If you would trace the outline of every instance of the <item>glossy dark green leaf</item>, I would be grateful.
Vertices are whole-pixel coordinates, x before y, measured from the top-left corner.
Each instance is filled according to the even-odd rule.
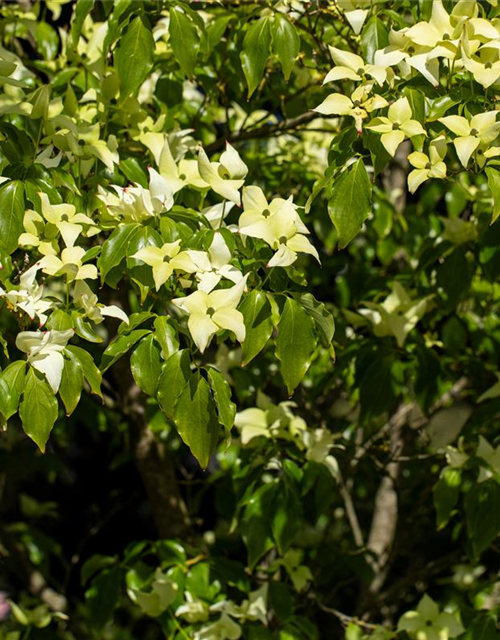
[[[161,346],[163,358],[166,360],[179,350],[179,341],[177,332],[171,320],[168,316],[159,316],[154,320],[155,338]]]
[[[300,50],[300,38],[295,27],[284,14],[276,13],[273,25],[272,35],[273,37],[273,51],[277,56],[281,64],[285,78],[288,81]]]
[[[186,14],[182,8],[174,5],[170,12],[170,22],[169,27],[170,43],[175,56],[185,74],[191,79],[194,73],[200,42],[196,28],[194,24]]]
[[[5,421],[17,412],[19,404],[19,400],[25,386],[26,360],[22,360],[11,363],[0,375],[0,413]]]
[[[148,395],[155,396],[161,373],[161,365],[160,350],[155,341],[152,333],[140,341],[138,345],[132,353],[130,360],[131,371],[135,381],[141,390]]]
[[[185,349],[174,353],[166,362],[163,367],[158,386],[158,400],[161,407],[166,416],[171,419],[174,417],[175,405],[188,381],[191,375],[189,351]]]
[[[118,567],[103,570],[93,581],[90,587],[85,594],[86,604],[89,610],[91,626],[97,629],[102,629],[108,620],[110,620],[117,605],[122,585],[123,577],[123,573],[122,569]]]
[[[185,386],[176,404],[174,414],[174,420],[177,431],[203,469],[207,469],[211,456],[215,450],[220,430],[214,403],[209,385],[199,372],[192,374],[188,382]]]
[[[6,252],[10,254],[17,248],[19,235],[24,231],[23,220],[25,210],[24,193],[24,187],[20,179],[8,182],[0,188],[0,247]]]
[[[491,192],[493,200],[493,208],[491,222],[493,224],[500,214],[500,171],[489,167],[485,167],[485,172],[487,176],[488,186]]]
[[[118,226],[114,231],[106,240],[103,244],[102,250],[99,258],[97,264],[101,277],[101,282],[104,283],[107,275],[113,268],[117,266],[125,259],[130,239],[139,227],[138,224],[133,223]]]
[[[71,415],[78,404],[79,403],[84,382],[83,368],[81,363],[77,357],[71,351],[67,350],[64,354],[64,364],[59,391],[59,393],[65,407],[67,416]]]
[[[137,16],[131,21],[114,54],[114,59],[120,82],[120,94],[123,99],[136,92],[149,74],[153,66],[155,45],[151,30],[143,17]]]
[[[271,307],[269,302],[265,293],[257,290],[252,290],[244,299],[239,308],[243,315],[246,331],[245,340],[242,347],[242,366],[246,365],[256,356],[261,352],[268,342],[272,334],[273,328],[271,316]]]
[[[335,325],[333,315],[327,310],[325,305],[317,300],[311,293],[304,293],[297,297],[298,300],[307,313],[314,319],[316,325],[326,344],[329,345],[332,341],[335,329]]]
[[[247,82],[248,90],[248,99],[253,94],[259,83],[263,75],[266,64],[270,54],[271,38],[271,31],[270,20],[268,16],[264,16],[252,24],[246,32],[240,57],[244,74]]]
[[[70,351],[81,363],[84,377],[93,393],[101,398],[102,398],[101,386],[102,380],[102,375],[95,363],[90,353],[79,347],[72,345],[68,345],[65,351]]]
[[[434,505],[436,510],[436,521],[438,529],[442,529],[449,521],[452,515],[454,509],[457,503],[460,492],[461,480],[461,472],[459,469],[447,468],[442,472],[440,477],[433,490]]]
[[[42,375],[37,373],[34,369],[30,368],[26,376],[26,382],[22,400],[19,409],[19,413],[24,431],[37,445],[43,454],[45,450],[45,446],[58,415],[58,404],[53,392],[46,379]]]
[[[367,22],[364,27],[361,34],[361,47],[365,60],[370,64],[374,64],[374,55],[376,51],[385,48],[388,44],[388,29],[382,20],[376,16],[372,16]]]
[[[276,490],[276,486],[273,481],[260,487],[254,491],[249,499],[244,512],[241,524],[241,530],[242,536],[248,551],[248,564],[250,569],[253,570],[260,559],[266,552],[273,548],[274,544],[272,539],[271,520],[271,510],[272,500]]]
[[[471,542],[473,554],[476,557],[486,550],[493,541],[500,533],[500,486],[495,480],[491,479],[479,484],[473,484],[466,495],[465,502],[465,510],[467,522],[467,528]]]
[[[328,204],[329,215],[337,231],[339,248],[344,248],[360,231],[363,223],[369,215],[371,210],[371,184],[362,159],[359,159],[348,167],[332,185],[332,196]]]
[[[287,298],[278,327],[278,334],[276,342],[276,355],[280,362],[280,370],[290,395],[298,385],[307,371],[311,363],[311,359],[316,345],[316,339],[314,329],[314,323],[311,317],[295,299]]]
[[[109,344],[102,356],[100,367],[101,371],[104,372],[125,354],[129,352],[134,345],[143,337],[150,333],[150,330],[146,329],[138,329],[126,334],[122,335]]]
[[[237,407],[231,400],[231,389],[228,383],[221,373],[211,367],[208,371],[208,377],[217,409],[219,421],[229,433],[234,423]]]

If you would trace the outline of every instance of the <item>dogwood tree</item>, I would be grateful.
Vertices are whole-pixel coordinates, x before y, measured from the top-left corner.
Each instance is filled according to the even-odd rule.
[[[500,10],[496,2],[383,0],[225,2],[50,0],[1,5],[0,90],[1,436],[0,639],[67,638],[237,640],[403,639],[430,640],[497,638],[500,465],[498,435],[499,290],[500,130],[496,96],[500,79]]]

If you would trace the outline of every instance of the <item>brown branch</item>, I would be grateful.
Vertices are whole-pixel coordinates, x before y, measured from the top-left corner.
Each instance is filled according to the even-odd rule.
[[[226,142],[235,143],[241,142],[252,139],[263,139],[276,136],[288,131],[297,130],[303,125],[308,123],[317,118],[322,117],[321,115],[313,111],[309,111],[293,118],[282,120],[281,122],[271,125],[265,125],[256,129],[248,129],[242,130],[226,138],[218,138],[204,149],[208,155],[220,151],[224,146]]]

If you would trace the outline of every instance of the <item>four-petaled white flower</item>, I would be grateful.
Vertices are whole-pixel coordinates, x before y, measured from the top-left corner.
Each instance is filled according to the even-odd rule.
[[[122,309],[115,305],[105,305],[98,302],[98,298],[83,280],[77,280],[73,292],[73,298],[76,305],[84,310],[84,316],[97,324],[103,321],[103,316],[113,317],[121,320],[127,324],[129,323],[128,317]]]
[[[240,217],[239,228],[241,235],[262,239],[268,243],[276,252],[268,263],[268,267],[280,266],[285,267],[294,263],[297,258],[297,253],[306,253],[312,255],[319,261],[319,256],[315,248],[306,237],[309,232],[298,215],[291,198],[287,200],[275,199],[269,205],[260,188],[251,186],[244,189],[243,195],[244,211]]]
[[[191,274],[197,270],[197,266],[188,251],[180,251],[180,239],[172,243],[166,243],[162,247],[150,246],[144,247],[130,257],[143,261],[152,267],[156,290],[158,290],[170,277],[175,270],[183,271]]]
[[[39,265],[43,272],[53,276],[58,275],[66,275],[68,281],[90,279],[95,279],[99,276],[95,265],[87,264],[83,264],[82,260],[86,252],[84,248],[79,246],[65,248],[61,253],[61,257],[50,255],[45,256],[40,260]]]
[[[84,214],[76,212],[75,206],[70,204],[51,204],[47,194],[40,192],[39,195],[41,202],[42,214],[46,221],[54,225],[59,231],[67,247],[73,247],[76,240],[83,230],[83,225],[90,227],[94,234],[99,231],[94,224],[93,220]]]
[[[443,160],[446,154],[447,148],[445,137],[440,135],[429,144],[429,155],[416,151],[412,153],[408,156],[408,160],[415,169],[408,174],[408,187],[411,193],[414,193],[421,184],[425,181],[432,178],[445,179],[447,168]]]
[[[43,286],[39,285],[36,280],[36,275],[39,268],[39,264],[35,264],[21,275],[20,279],[19,288],[6,291],[0,287],[0,297],[4,297],[14,309],[20,308],[33,320],[38,315],[40,326],[44,325],[47,319],[46,311],[51,308],[52,304],[50,301],[43,299]]]
[[[420,600],[416,610],[407,612],[399,619],[398,626],[398,631],[406,631],[410,636],[416,640],[446,640],[457,637],[465,631],[460,622],[456,614],[445,612],[441,612],[437,604],[426,594]]]
[[[475,115],[469,120],[463,116],[453,115],[440,118],[438,120],[457,136],[453,141],[458,156],[462,165],[466,168],[473,152],[481,146],[485,146],[492,142],[498,135],[500,130],[500,122],[495,121],[498,112],[493,110]]]
[[[387,117],[383,116],[375,118],[369,123],[366,128],[375,132],[382,134],[381,139],[382,144],[390,155],[394,156],[398,147],[405,139],[420,135],[426,136],[426,132],[422,125],[417,121],[412,119],[413,114],[408,99],[404,97],[398,100],[389,107]]]
[[[215,232],[212,242],[207,252],[197,251],[188,249],[187,252],[192,259],[196,266],[196,278],[198,282],[198,289],[202,290],[208,293],[214,289],[223,277],[237,284],[243,278],[243,274],[235,267],[230,264],[231,257],[231,253],[221,233]]]
[[[360,86],[352,93],[350,97],[340,93],[331,94],[317,107],[313,110],[324,115],[337,115],[342,116],[347,115],[354,118],[356,129],[358,133],[362,133],[362,122],[369,114],[375,110],[386,107],[388,103],[386,99],[379,95],[370,96],[374,84],[369,83]]]
[[[49,331],[45,332],[37,331],[33,332],[29,331],[19,333],[16,339],[16,345],[19,350],[27,354],[27,360],[32,367],[42,373],[46,378],[54,393],[57,393],[60,385],[64,363],[64,359],[62,353],[68,342],[74,334],[74,330],[70,329],[65,331]]]
[[[228,289],[220,289],[209,293],[199,290],[185,297],[174,299],[173,303],[189,315],[188,322],[188,327],[194,342],[203,354],[211,339],[219,330],[227,329],[233,332],[240,343],[244,341],[246,333],[243,315],[237,308],[245,288],[247,277],[246,275],[239,283]]]
[[[388,80],[392,80],[393,74],[391,66],[398,63],[406,55],[399,52],[385,60],[385,64],[381,65],[377,64],[377,58],[375,55],[374,64],[366,64],[361,57],[356,54],[330,46],[329,48],[332,58],[336,65],[325,77],[323,84],[344,79],[359,81],[363,80],[367,77],[373,78],[381,87]]]
[[[200,148],[198,158],[198,167],[201,178],[209,185],[211,189],[228,200],[240,206],[241,198],[239,190],[244,184],[244,180],[248,172],[248,168],[242,160],[236,150],[228,143],[226,143],[226,150],[221,154],[219,162],[211,162],[202,147]]]

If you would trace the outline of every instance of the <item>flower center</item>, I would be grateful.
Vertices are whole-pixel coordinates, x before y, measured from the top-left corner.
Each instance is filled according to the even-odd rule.
[[[262,211],[262,215],[264,218],[268,218],[269,217],[271,213],[269,209],[266,209]]]
[[[429,627],[430,627],[434,624],[433,623],[431,620],[427,620],[426,622],[426,626]]]
[[[80,146],[84,146],[86,144],[85,141],[85,140],[80,139],[78,142],[78,143]]]
[[[412,46],[411,45],[408,49],[408,53],[411,54],[413,54],[415,52],[415,48]]]
[[[399,130],[401,125],[400,124],[400,123],[395,122],[397,123],[393,123],[392,129],[395,130]]]
[[[485,69],[491,69],[493,65],[492,64],[491,62],[486,62],[484,66],[485,66]]]
[[[230,178],[230,174],[228,170],[224,167],[219,167],[219,176],[223,179],[228,179]]]
[[[186,175],[184,174],[180,174],[179,177],[180,180],[186,180]]]
[[[472,136],[477,136],[478,134],[478,130],[476,128],[472,128],[474,129],[471,129],[470,134]]]
[[[361,103],[361,101],[360,100],[356,100],[353,102],[353,106],[355,107],[359,107]]]
[[[429,170],[433,167],[432,166],[430,162],[427,162],[425,166],[426,171],[427,170]]]
[[[485,152],[481,149],[480,148],[477,152],[478,155],[483,155],[484,153]]]
[[[279,241],[280,244],[285,244],[287,243],[287,239],[289,239],[285,236],[281,236],[278,241]]]
[[[163,262],[165,263],[169,263],[171,261],[172,257],[167,255],[163,257]]]
[[[443,34],[442,40],[445,41],[451,40],[450,39],[450,35],[448,33],[444,33],[446,34]]]
[[[69,219],[67,214],[62,214],[61,217],[61,221],[67,222]]]
[[[356,73],[359,75],[363,75],[364,74],[364,70],[363,68],[359,68]]]
[[[215,309],[213,307],[209,307],[207,310],[207,316],[208,314],[211,318],[215,312]]]

